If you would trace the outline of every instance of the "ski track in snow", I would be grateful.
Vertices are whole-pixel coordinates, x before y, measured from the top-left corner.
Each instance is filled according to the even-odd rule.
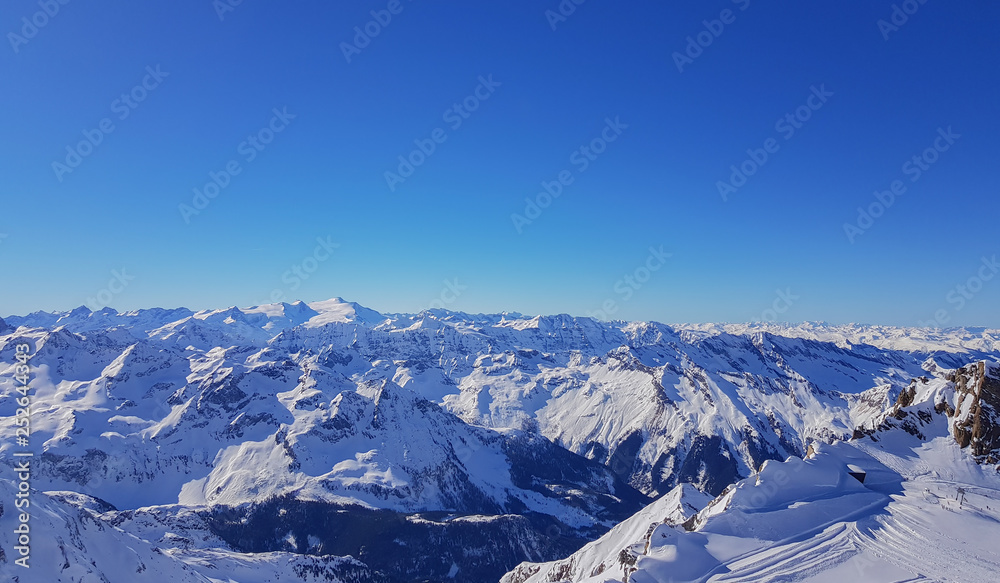
[[[942,413],[921,416],[911,414],[937,408],[939,395],[951,404],[957,397],[945,378],[928,381],[921,401],[913,402],[902,416],[899,408],[885,414],[889,420],[920,419],[919,424],[905,427],[890,422],[873,435],[835,444],[815,444],[814,452],[803,461],[792,457],[782,463],[767,462],[756,475],[740,481],[706,506],[682,528],[662,524],[647,532],[645,548],[633,535],[642,524],[631,519],[590,547],[616,551],[603,558],[579,553],[576,563],[589,572],[574,571],[569,579],[552,578],[553,568],[520,569],[531,577],[503,580],[531,583],[570,581],[581,583],[609,583],[608,574],[621,575],[618,549],[636,549],[636,570],[629,578],[630,583],[718,582],[907,583],[934,581],[965,583],[990,581],[1000,572],[1000,550],[995,545],[1000,528],[1000,478],[992,463],[977,464],[971,455],[956,442],[949,417]],[[859,466],[865,473],[863,482],[848,474],[848,464]],[[560,563],[574,565],[572,558]],[[965,499],[957,499],[961,488]]]
[[[983,573],[1000,573],[1000,553],[992,549],[988,543],[1000,528],[1000,490],[966,482],[944,480],[934,477],[926,461],[922,460],[908,471],[922,472],[905,484],[905,495],[894,495],[885,510],[853,522],[851,517],[864,516],[885,503],[878,502],[813,531],[793,538],[799,541],[781,541],[727,561],[715,571],[728,570],[724,573],[709,573],[701,581],[733,582],[780,581],[807,581],[838,564],[854,561],[853,570],[862,582],[868,581],[865,570],[879,563],[889,563],[901,571],[911,573],[913,578],[898,581],[942,581],[969,582],[982,580]],[[992,522],[993,532],[984,531],[985,537],[959,536],[942,517],[960,525],[972,521]],[[966,488],[966,500],[962,507],[952,498],[958,486]],[[899,457],[884,453],[880,461],[902,468]],[[922,495],[924,489],[931,490],[932,497]],[[984,508],[992,500],[997,507]]]

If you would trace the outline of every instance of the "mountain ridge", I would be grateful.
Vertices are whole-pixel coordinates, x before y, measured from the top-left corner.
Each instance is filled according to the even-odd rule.
[[[850,438],[858,427],[874,427],[919,376],[995,356],[992,330],[920,331],[802,326],[785,330],[768,325],[674,327],[653,322],[607,322],[569,316],[473,315],[434,309],[411,315],[383,314],[336,298],[329,301],[204,310],[77,311],[12,317],[0,337],[0,392],[12,395],[16,344],[30,345],[35,414],[32,442],[39,460],[33,483],[39,491],[72,492],[109,502],[121,513],[162,507],[167,517],[198,508],[232,552],[317,552],[324,548],[357,558],[363,549],[322,538],[322,522],[303,519],[281,532],[268,530],[249,539],[238,520],[280,526],[280,512],[348,519],[372,525],[366,547],[383,549],[361,562],[393,583],[411,576],[474,582],[498,578],[522,560],[547,561],[562,558],[665,494],[690,487],[714,496],[757,471],[766,461],[805,456],[810,446]],[[416,551],[430,532],[451,533],[497,556],[492,562],[453,555],[453,563],[425,563]],[[387,525],[407,525],[411,563],[402,571],[388,563]],[[12,399],[0,401],[0,454],[13,451]],[[489,546],[493,535],[517,542],[502,548]]]

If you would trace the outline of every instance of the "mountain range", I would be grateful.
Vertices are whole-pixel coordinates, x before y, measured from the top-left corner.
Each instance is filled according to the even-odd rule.
[[[804,476],[775,504],[870,508],[884,513],[933,463],[952,463],[983,493],[994,486],[984,468],[996,463],[1000,425],[993,424],[995,400],[979,398],[1000,354],[1000,330],[964,328],[941,330],[813,323],[680,325],[596,320],[565,315],[472,314],[433,309],[416,314],[385,314],[338,299],[199,311],[169,309],[42,312],[0,319],[0,457],[12,466],[16,450],[16,346],[29,345],[32,395],[31,433],[33,526],[38,534],[31,574],[47,581],[132,581],[144,573],[186,581],[386,581],[588,581],[633,560],[633,581],[737,572],[734,555],[712,553],[717,541],[737,535],[719,525],[752,519],[820,528],[819,515],[782,514],[769,502],[765,511],[746,502],[779,471]],[[15,471],[0,476],[0,570],[29,581],[14,563]],[[790,530],[746,538],[744,551],[771,552]],[[842,469],[848,461],[884,481],[855,487]],[[867,444],[906,442],[880,458]]]

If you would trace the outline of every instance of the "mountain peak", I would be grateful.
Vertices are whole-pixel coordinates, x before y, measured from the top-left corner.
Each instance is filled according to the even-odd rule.
[[[203,505],[254,505],[262,529],[259,551],[308,550],[318,538],[327,554],[361,556],[374,569],[390,564],[403,552],[450,556],[432,580],[466,583],[500,579],[503,570],[524,561],[562,561],[552,569],[524,568],[531,580],[602,580],[622,572],[618,557],[671,570],[673,552],[700,577],[728,558],[709,559],[697,545],[708,536],[724,548],[733,537],[757,545],[746,534],[758,514],[773,534],[790,534],[785,515],[808,526],[823,524],[809,508],[856,511],[856,501],[883,504],[858,488],[882,487],[890,472],[867,458],[844,460],[822,453],[837,439],[852,449],[927,446],[980,472],[994,472],[973,460],[977,444],[992,447],[996,367],[977,364],[1000,356],[995,332],[924,332],[898,328],[670,326],[653,322],[609,322],[563,315],[468,314],[438,309],[416,315],[384,314],[338,297],[309,304],[301,301],[207,311],[149,309],[112,315],[54,313],[6,319],[37,346],[33,365],[48,371],[36,378],[35,430],[51,454],[31,477],[39,492],[65,490],[100,497],[124,510],[163,505],[154,511],[172,522]],[[378,541],[334,536],[322,516],[337,517],[344,505],[353,505],[362,531],[374,523],[400,525],[410,533],[370,531]],[[911,423],[928,441],[898,430],[848,442],[856,426],[882,422],[904,390],[906,396],[891,424]],[[735,530],[710,511],[694,533],[682,526],[713,493],[741,492],[711,508],[734,518]],[[443,529],[482,536],[489,545],[473,548],[442,535],[432,549],[411,528]],[[569,564],[566,558],[650,501],[660,498],[577,561]],[[790,497],[750,508],[755,499],[780,495],[781,469],[790,475]],[[839,467],[846,460],[869,472],[862,487]],[[164,531],[194,541],[206,535],[165,524]],[[152,540],[162,539],[134,521],[121,528]],[[935,411],[937,394],[946,394],[953,415]],[[816,443],[808,463],[779,461],[802,455],[808,443]],[[246,516],[221,513],[239,530]],[[10,363],[14,344],[6,334],[3,355]],[[16,443],[13,423],[0,443]],[[953,432],[958,426],[969,443],[964,449]],[[497,541],[513,544],[506,554],[497,553]],[[275,540],[273,524],[290,534]],[[909,379],[922,377],[911,396]],[[934,375],[923,364],[933,356]],[[966,387],[958,404],[956,384]]]
[[[364,324],[376,324],[387,319],[382,314],[354,302],[349,302],[339,297],[335,297],[328,300],[313,302],[306,304],[310,308],[318,313],[304,325],[309,328],[313,328],[336,322],[343,323],[357,322]]]
[[[85,305],[81,305],[67,313],[66,316],[85,316],[89,315],[94,312]]]

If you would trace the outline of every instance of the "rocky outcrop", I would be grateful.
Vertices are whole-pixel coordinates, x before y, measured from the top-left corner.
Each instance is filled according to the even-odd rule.
[[[871,428],[859,427],[853,433],[855,439],[868,437],[878,442],[881,432],[899,428],[920,439],[925,439],[926,426],[935,422],[935,416],[943,415],[947,418],[950,433],[961,448],[967,449],[978,463],[993,464],[1000,463],[1000,363],[980,361],[952,370],[938,371],[940,378],[932,379],[921,377],[913,380],[909,386],[901,391],[894,406],[881,416]]]
[[[969,447],[972,455],[981,463],[997,463],[1000,459],[1000,366],[981,361],[959,369],[949,375],[948,380],[955,384],[956,402],[952,429],[954,437],[962,448]]]

